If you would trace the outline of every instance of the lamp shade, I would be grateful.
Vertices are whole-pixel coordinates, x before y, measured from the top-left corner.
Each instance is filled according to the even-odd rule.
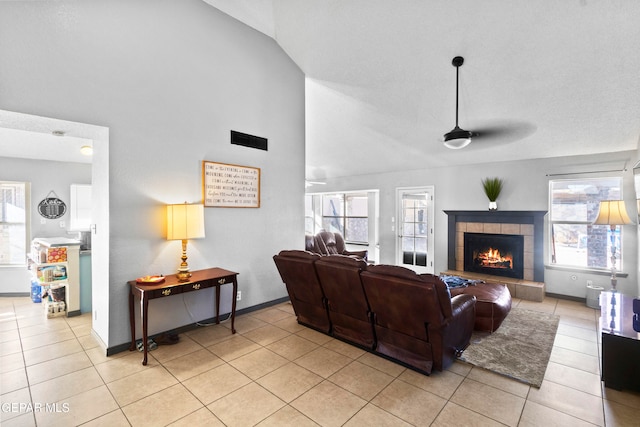
[[[601,201],[598,215],[596,219],[592,224],[597,225],[622,225],[633,224],[628,214],[623,200],[604,200]]]
[[[205,237],[204,216],[204,208],[202,204],[186,204],[167,205],[167,240],[185,240]]]

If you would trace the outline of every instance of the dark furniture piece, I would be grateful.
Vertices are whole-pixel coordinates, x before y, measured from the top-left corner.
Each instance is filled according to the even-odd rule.
[[[472,295],[476,297],[476,309],[474,331],[493,332],[497,330],[511,310],[512,302],[510,291],[505,284],[497,283],[476,283],[478,284],[457,288],[451,288],[450,292],[452,296],[463,294]]]
[[[332,326],[332,332],[335,337],[370,350],[374,347],[375,341],[371,318],[371,311],[365,294],[362,285],[360,274],[368,266],[364,260],[342,255],[324,256],[314,263],[322,288],[327,299],[327,305]]]
[[[473,330],[475,314],[475,297],[471,295],[461,295],[451,298],[446,286],[439,277],[428,274],[419,275],[405,267],[369,265],[363,260],[347,256],[333,255],[321,257],[306,251],[282,251],[273,258],[288,292],[299,323],[311,327],[400,363],[419,372],[430,374],[433,369],[440,370],[447,368],[468,345]]]
[[[299,323],[325,333],[329,333],[331,329],[331,323],[328,315],[326,298],[317,276],[314,263],[321,258],[320,255],[298,250],[284,250],[273,257],[274,261],[282,279],[285,284],[295,313]]]
[[[234,326],[236,305],[237,287],[237,273],[220,268],[212,268],[192,272],[192,276],[188,282],[179,282],[175,274],[164,277],[165,281],[159,284],[149,284],[139,283],[135,280],[127,282],[130,286],[129,301],[129,308],[131,335],[131,342],[129,350],[132,351],[136,349],[135,328],[135,316],[134,301],[136,297],[140,299],[142,326],[143,357],[142,364],[147,366],[148,344],[148,309],[149,299],[162,298],[177,294],[215,287],[216,307],[216,323],[219,323],[220,297],[220,286],[228,284],[233,284],[233,292],[231,318],[231,331],[234,335],[236,331]]]
[[[618,390],[627,389],[625,390],[640,391],[640,333],[633,329],[633,298],[617,292],[601,292],[600,297],[601,314],[600,321],[600,326],[602,338],[602,374],[601,378],[606,387]]]
[[[367,260],[368,252],[367,250],[359,251],[348,251],[343,237],[340,233],[331,232],[322,230],[316,234],[313,239],[313,245],[311,245],[307,238],[305,243],[306,249],[324,256],[329,255],[341,255],[354,256]]]
[[[404,267],[387,265],[369,266],[361,275],[363,284],[371,309],[377,341],[375,351],[383,355],[399,361],[419,371],[428,374],[434,369],[441,371],[451,365],[455,359],[468,346],[473,329],[475,316],[475,296],[461,294],[452,299],[445,284],[439,277],[428,274],[418,274]]]

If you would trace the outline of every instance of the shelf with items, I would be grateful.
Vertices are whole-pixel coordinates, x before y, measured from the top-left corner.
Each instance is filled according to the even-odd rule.
[[[68,284],[67,266],[67,262],[51,263],[40,263],[31,261],[30,268],[33,278],[33,283],[37,285],[40,289],[40,297],[48,317],[55,317],[67,315],[66,292]]]
[[[43,302],[47,308],[48,317],[55,317],[49,310],[54,310],[56,315],[63,315],[72,316],[80,314],[80,287],[79,254],[80,242],[75,240],[61,237],[37,238],[33,240],[29,257],[29,268],[32,273],[33,279],[38,282],[37,285],[42,286],[42,295],[46,294],[48,298],[43,298]],[[63,296],[56,295],[57,292]]]

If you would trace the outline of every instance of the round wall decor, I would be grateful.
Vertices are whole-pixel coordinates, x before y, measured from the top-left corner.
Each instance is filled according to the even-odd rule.
[[[65,202],[58,198],[53,189],[38,205],[38,211],[43,218],[52,219],[56,219],[61,217],[65,214],[66,210],[66,206]]]

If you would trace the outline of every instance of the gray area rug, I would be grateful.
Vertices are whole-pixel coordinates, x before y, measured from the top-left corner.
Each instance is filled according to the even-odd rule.
[[[459,359],[471,364],[515,379],[538,388],[541,386],[551,353],[559,321],[559,316],[530,310],[513,308],[498,329],[492,334],[474,332],[471,339],[471,343]]]

